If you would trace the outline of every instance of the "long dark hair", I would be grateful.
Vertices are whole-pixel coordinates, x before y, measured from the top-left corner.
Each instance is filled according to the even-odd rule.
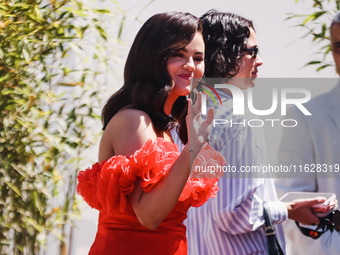
[[[251,21],[236,14],[221,12],[214,10],[210,10],[200,17],[203,27],[203,34],[205,45],[205,78],[230,78],[234,76],[239,72],[241,63],[241,58],[245,55],[246,45],[248,39],[250,35],[250,28],[254,29],[253,24]]]
[[[178,132],[183,143],[187,143],[187,135],[185,122],[185,118],[187,111],[187,102],[185,97],[179,97],[172,108],[171,117],[164,113],[164,104],[172,88],[172,81],[167,69],[167,58],[175,52],[183,48],[191,42],[196,32],[202,32],[202,25],[198,18],[189,13],[175,12],[157,14],[148,19],[138,32],[130,50],[125,66],[124,75],[124,84],[122,88],[110,97],[103,109],[102,114],[103,129],[105,129],[112,117],[121,109],[127,106],[144,111],[149,115],[157,132],[170,130],[173,127],[174,121],[179,121]]]

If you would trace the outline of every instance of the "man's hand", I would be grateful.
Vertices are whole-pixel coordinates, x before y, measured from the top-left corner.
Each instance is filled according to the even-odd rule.
[[[291,202],[287,202],[285,203],[287,207],[288,211],[288,218],[298,222],[304,225],[315,225],[319,224],[319,219],[312,211],[312,207],[313,205],[322,203],[326,201],[327,200],[323,197],[315,197],[317,198],[307,199],[298,199],[294,200]]]

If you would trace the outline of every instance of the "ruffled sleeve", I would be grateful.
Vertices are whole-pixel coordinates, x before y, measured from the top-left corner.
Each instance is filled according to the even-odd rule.
[[[157,139],[154,141],[148,140],[141,149],[137,150],[131,157],[119,156],[114,156],[100,164],[96,163],[90,168],[79,172],[78,179],[77,191],[91,207],[111,214],[124,212],[127,204],[127,196],[133,191],[136,180],[140,178],[142,187],[145,192],[149,192],[162,178],[170,168],[179,155],[178,148],[175,144],[168,142],[163,139]]]
[[[138,150],[131,158],[131,168],[138,169],[138,176],[141,180],[141,184],[143,191],[147,192],[151,191],[154,186],[159,182],[170,168],[179,155],[178,148],[176,144],[166,141],[162,139],[157,139],[153,142],[150,140],[144,145],[142,149]]]
[[[193,163],[192,172],[190,178],[189,178],[185,187],[183,190],[179,200],[182,201],[188,200],[191,206],[198,207],[205,203],[209,198],[214,198],[219,190],[217,181],[223,176],[223,167],[226,163],[224,157],[218,152],[211,148],[209,144],[205,143],[199,154],[198,154]]]
[[[78,177],[77,193],[81,195],[84,199],[91,207],[101,211],[111,212],[124,209],[126,205],[126,196],[133,190],[136,179],[136,175],[134,175],[133,170],[130,170],[129,163],[129,159],[123,156],[115,156],[100,164],[96,163],[90,168],[79,172]]]
[[[103,211],[110,214],[121,213],[125,211],[127,204],[127,197],[133,190],[138,177],[140,184],[144,192],[150,192],[154,187],[163,177],[171,167],[179,155],[178,148],[174,143],[158,138],[154,141],[148,140],[141,149],[137,150],[131,157],[119,156],[114,156],[108,160],[104,161],[100,164],[96,163],[90,168],[79,172],[78,179],[77,191],[91,207]],[[195,176],[195,178],[189,178],[178,201],[185,201],[194,206],[199,206],[205,202],[208,198],[215,196],[218,190],[217,183],[219,176],[213,176],[213,178],[207,178],[207,176]],[[203,147],[199,155],[195,160],[195,165],[206,165],[213,160],[221,164],[223,158],[208,145]]]

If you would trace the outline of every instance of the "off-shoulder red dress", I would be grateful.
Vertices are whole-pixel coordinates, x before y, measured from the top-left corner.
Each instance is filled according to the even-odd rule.
[[[101,255],[106,254],[124,254],[128,255],[139,254],[160,254],[164,255],[171,254],[187,254],[186,233],[186,228],[183,224],[190,206],[198,207],[211,197],[215,197],[218,190],[217,182],[219,175],[212,178],[189,178],[175,207],[159,226],[156,230],[149,230],[140,224],[126,196],[132,192],[137,178],[141,180],[140,184],[145,192],[149,192],[163,177],[177,158],[179,154],[177,145],[158,137],[155,141],[148,140],[144,146],[130,157],[120,156],[114,156],[108,160],[79,172],[77,191],[90,206],[100,210],[98,228],[95,240],[90,250],[89,254]],[[210,163],[222,165],[225,163],[223,157],[206,144],[193,164],[206,165]]]

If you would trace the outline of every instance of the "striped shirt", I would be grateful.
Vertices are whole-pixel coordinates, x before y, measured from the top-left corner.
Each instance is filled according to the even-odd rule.
[[[188,213],[188,217],[186,221],[188,244],[188,254],[195,255],[213,255],[226,254],[235,255],[258,254],[268,254],[267,239],[263,230],[263,201],[267,201],[270,209],[272,220],[275,225],[276,236],[283,250],[285,250],[283,232],[282,227],[280,223],[287,219],[287,211],[286,207],[282,202],[278,201],[274,185],[273,180],[268,178],[229,178],[225,175],[219,182],[219,191],[216,198],[210,199],[202,206],[198,208],[191,208]],[[248,165],[258,165],[267,161],[266,154],[266,147],[263,132],[261,128],[251,128],[241,124],[237,124],[231,127],[224,125],[216,125],[212,130],[210,137],[210,145],[216,150],[222,153],[229,165],[237,167]],[[215,114],[214,119],[233,120],[234,123],[244,123],[244,118],[239,116],[232,116],[232,98],[222,90],[217,90],[222,100],[223,106],[215,107],[210,99],[208,105],[215,108]]]

